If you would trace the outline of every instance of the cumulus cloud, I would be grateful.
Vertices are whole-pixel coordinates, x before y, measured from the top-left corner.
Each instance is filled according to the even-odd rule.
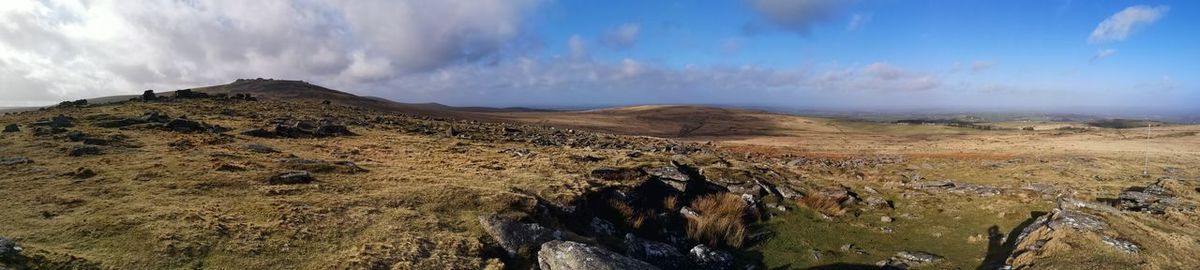
[[[170,1],[103,1],[63,0],[53,1],[11,0],[0,6],[0,68],[6,98],[44,103],[70,98],[111,94],[115,91],[130,93],[147,88],[166,89],[224,82],[241,77],[300,78],[339,85],[355,85],[387,80],[403,75],[488,59],[511,49],[515,40],[520,40],[526,16],[539,6],[540,0],[354,1],[297,1],[275,0],[253,1],[220,0]]]
[[[610,29],[606,31],[601,40],[601,44],[614,49],[625,49],[632,48],[636,43],[641,32],[641,28],[640,24],[632,23],[627,23]]]
[[[747,0],[753,10],[764,15],[767,20],[782,29],[804,35],[809,33],[814,24],[831,20],[843,9],[848,1],[828,0]]]
[[[1128,37],[1130,33],[1157,21],[1167,14],[1170,8],[1167,6],[1152,6],[1139,5],[1137,6],[1132,6],[1120,11],[1101,22],[1092,32],[1088,39],[1090,43],[1101,43],[1119,41],[1123,41]]]

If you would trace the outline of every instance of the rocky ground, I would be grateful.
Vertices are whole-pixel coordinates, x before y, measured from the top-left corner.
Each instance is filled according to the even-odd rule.
[[[39,111],[6,114],[0,120],[6,127],[0,139],[0,210],[0,266],[18,269],[143,269],[147,268],[292,269],[725,269],[871,268],[1188,269],[1200,265],[1196,208],[1199,192],[1195,166],[1166,166],[1171,173],[1153,177],[1116,173],[1110,162],[1130,163],[1122,159],[1088,158],[929,159],[895,155],[854,155],[847,157],[760,155],[702,143],[600,133],[538,125],[466,120],[401,114],[310,100],[283,100],[186,91],[103,105],[69,103]]]

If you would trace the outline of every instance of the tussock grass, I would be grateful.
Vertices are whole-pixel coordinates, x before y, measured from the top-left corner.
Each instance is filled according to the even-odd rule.
[[[840,197],[830,196],[820,192],[814,192],[804,195],[799,201],[799,205],[801,205],[829,216],[840,216],[846,212],[840,203],[845,199]]]
[[[697,199],[692,203],[693,210],[698,212],[700,216],[688,217],[686,229],[688,238],[712,246],[718,246],[723,245],[737,248],[743,245],[747,229],[745,218],[748,205],[739,196],[728,193],[721,193],[703,196]]]

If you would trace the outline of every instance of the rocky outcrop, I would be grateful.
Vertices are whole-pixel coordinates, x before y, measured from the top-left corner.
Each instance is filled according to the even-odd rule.
[[[690,249],[688,254],[690,259],[693,264],[695,269],[704,270],[714,270],[733,269],[733,264],[734,258],[732,254],[722,250],[714,249],[702,244],[699,244]]]
[[[563,239],[563,232],[547,228],[535,223],[522,223],[505,217],[494,215],[485,217],[481,216],[479,221],[485,230],[510,256],[529,257],[535,253],[543,244],[550,241]]]
[[[892,257],[886,260],[881,261],[876,264],[883,269],[907,269],[911,267],[923,265],[923,264],[934,263],[944,260],[944,257],[931,253],[919,251],[902,251],[897,253]]]
[[[682,269],[686,267],[690,264],[687,256],[671,245],[664,243],[652,241],[640,238],[631,233],[627,233],[624,240],[626,255],[632,258],[647,262],[663,269]]]
[[[267,181],[268,184],[304,184],[313,182],[315,179],[309,172],[305,171],[291,171],[277,174],[269,178]]]
[[[1191,212],[1197,209],[1196,205],[1182,201],[1175,197],[1175,193],[1166,186],[1177,185],[1173,179],[1161,179],[1154,184],[1141,188],[1136,188],[1122,192],[1118,197],[1119,202],[1118,205],[1122,210],[1162,214],[1170,210],[1185,211]]]
[[[23,249],[10,239],[0,236],[0,262],[3,262],[9,259],[16,258],[20,256]]]
[[[660,269],[651,264],[621,255],[605,249],[577,242],[554,240],[542,244],[538,256],[538,263],[539,269],[546,270],[613,270],[636,269]]]
[[[1002,190],[994,186],[960,182],[956,182],[949,180],[937,180],[933,181],[914,181],[910,182],[906,185],[912,188],[924,190],[943,191],[947,191],[957,193],[973,194],[983,196],[992,196],[1001,194]]]
[[[101,149],[97,147],[93,146],[85,145],[77,145],[72,148],[68,153],[70,156],[77,157],[88,155],[101,155]]]

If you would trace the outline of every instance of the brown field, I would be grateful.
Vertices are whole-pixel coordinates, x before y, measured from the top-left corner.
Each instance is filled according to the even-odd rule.
[[[638,180],[599,180],[588,173],[599,167],[636,168],[679,162],[709,173],[735,169],[777,186],[808,194],[796,201],[766,196],[759,199],[774,205],[752,224],[727,213],[741,209],[688,198],[669,197],[653,202],[670,211],[686,205],[724,215],[694,223],[692,238],[728,246],[750,265],[772,269],[872,266],[902,251],[926,251],[946,258],[917,268],[993,268],[1004,264],[1051,269],[1189,269],[1200,264],[1193,255],[1200,252],[1200,220],[1194,212],[1172,210],[1159,214],[1118,211],[1101,213],[1109,228],[1101,232],[1037,231],[1033,235],[1051,237],[1046,249],[1007,260],[1017,243],[1004,244],[1040,216],[1054,212],[1059,198],[1105,203],[1125,190],[1169,179],[1174,198],[1191,203],[1199,202],[1200,126],[1155,126],[1147,139],[1145,129],[1056,130],[1079,123],[1042,123],[1037,130],[981,130],[934,125],[902,125],[691,106],[647,106],[574,112],[446,112],[433,115],[462,121],[426,117],[408,104],[363,105],[373,101],[329,93],[281,100],[267,93],[257,102],[203,99],[162,102],[131,102],[6,114],[0,124],[21,123],[22,132],[0,134],[0,157],[22,156],[33,162],[0,166],[0,235],[22,244],[28,259],[18,262],[31,268],[180,269],[443,269],[516,268],[528,262],[507,258],[479,224],[479,216],[507,212],[533,221],[544,200],[554,205],[572,202],[605,188],[639,185]],[[323,138],[262,138],[238,134],[240,129],[269,126],[278,119],[309,120],[334,119],[358,135]],[[104,128],[93,125],[104,120],[141,116],[149,110],[233,129],[222,134],[173,132],[150,126]],[[100,155],[69,156],[70,150],[84,143],[73,141],[64,133],[39,135],[27,124],[62,114],[76,119],[70,130],[117,142],[99,146]],[[295,158],[333,162],[349,161],[364,170],[325,164],[310,168],[316,181],[293,185],[267,183],[271,176],[298,168],[287,161]],[[626,206],[625,220],[613,222],[637,231],[654,224],[642,210]],[[1126,239],[1140,246],[1140,254],[1122,253],[1099,241],[1105,236]],[[950,180],[967,191],[920,186],[935,180]],[[494,139],[514,127],[521,133],[540,132],[520,140]],[[673,153],[666,148],[706,144],[698,152]],[[262,144],[278,152],[251,152],[247,144]],[[537,139],[572,133],[564,141],[545,143]],[[492,126],[481,123],[494,121],[524,123],[520,125]]]

